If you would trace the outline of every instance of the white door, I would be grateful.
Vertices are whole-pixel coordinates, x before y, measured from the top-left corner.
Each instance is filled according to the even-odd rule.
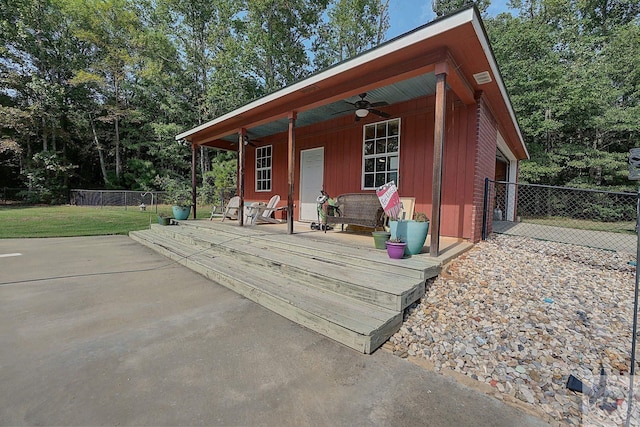
[[[302,150],[300,162],[301,167],[300,200],[300,221],[317,221],[317,207],[316,200],[319,195],[323,185],[324,157],[324,147],[306,150]]]

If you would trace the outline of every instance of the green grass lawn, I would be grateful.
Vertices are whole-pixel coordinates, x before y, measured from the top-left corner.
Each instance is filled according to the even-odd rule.
[[[631,234],[635,234],[635,227],[636,223],[631,221],[609,222],[603,222],[557,217],[547,217],[545,218],[522,218],[522,222],[561,227],[580,229],[613,232],[618,233]]]
[[[157,223],[157,215],[155,210],[141,212],[137,207],[130,207],[126,210],[122,207],[108,207],[48,206],[29,207],[17,206],[1,206],[0,211],[0,238],[68,237],[73,236],[108,235],[125,235],[134,230],[147,229],[151,222]],[[208,218],[210,213],[210,207],[198,207],[198,218]],[[171,206],[160,206],[157,211],[171,216]]]

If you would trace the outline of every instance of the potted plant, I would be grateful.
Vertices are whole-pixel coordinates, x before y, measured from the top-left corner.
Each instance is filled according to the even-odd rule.
[[[163,213],[159,213],[158,216],[158,224],[165,226],[170,225],[172,217],[169,216]]]
[[[391,235],[391,233],[386,231],[373,231],[372,234],[374,241],[374,245],[376,249],[385,249],[386,247],[385,243],[390,239]]]
[[[405,254],[409,255],[415,255],[421,252],[427,237],[429,226],[429,220],[425,213],[419,212],[415,212],[413,220],[406,220],[390,221],[391,237],[394,238],[400,239],[406,242]]]
[[[398,238],[392,238],[386,241],[386,246],[387,252],[389,257],[393,259],[399,259],[403,258],[407,244]]]
[[[179,182],[172,179],[167,187],[167,197],[169,202],[172,206],[173,216],[176,220],[186,220],[189,216],[191,209],[191,190],[187,184]]]

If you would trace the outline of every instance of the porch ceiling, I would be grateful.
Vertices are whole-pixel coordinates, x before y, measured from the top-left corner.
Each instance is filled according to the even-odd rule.
[[[385,101],[391,105],[412,99],[435,94],[435,85],[436,79],[434,73],[428,73],[382,87],[368,90],[366,99],[371,102]],[[354,115],[354,108],[345,101],[352,102],[359,100],[360,96],[354,96],[298,113],[296,121],[296,127],[302,127],[347,115]],[[252,140],[288,131],[288,118],[282,118],[277,120],[249,128],[248,134]],[[235,143],[238,139],[237,133],[233,133],[220,139]],[[379,110],[384,111],[385,107],[378,107]]]

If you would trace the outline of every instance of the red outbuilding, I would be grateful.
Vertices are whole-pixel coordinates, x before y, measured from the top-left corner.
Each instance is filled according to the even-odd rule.
[[[275,193],[282,196],[281,205],[288,206],[289,231],[293,233],[293,221],[316,221],[316,199],[322,188],[333,197],[345,193],[372,193],[381,185],[392,180],[396,182],[400,196],[415,198],[415,209],[430,216],[431,254],[438,254],[439,236],[459,237],[475,242],[480,241],[482,229],[484,184],[486,178],[516,182],[519,160],[528,158],[528,153],[478,11],[475,7],[468,7],[429,23],[366,52],[178,135],[176,139],[191,142],[195,154],[200,145],[239,152],[239,194],[246,200],[269,200]],[[515,195],[507,195],[507,217],[515,213]]]

